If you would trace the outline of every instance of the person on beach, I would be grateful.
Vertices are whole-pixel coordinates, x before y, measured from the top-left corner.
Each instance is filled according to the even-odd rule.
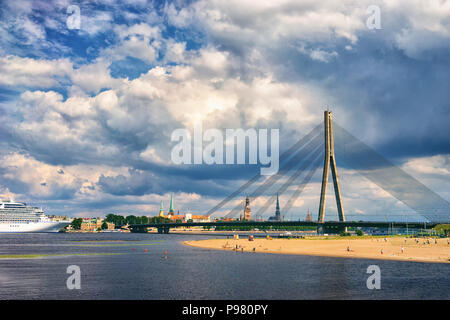
[[[350,252],[350,249],[348,245],[347,250],[347,252]]]
[[[402,247],[401,250],[402,253],[404,253],[404,247]]]

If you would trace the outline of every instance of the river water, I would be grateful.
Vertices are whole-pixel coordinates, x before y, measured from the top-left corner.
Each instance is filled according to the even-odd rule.
[[[427,263],[285,255],[262,253],[241,253],[210,250],[185,246],[181,241],[211,238],[203,235],[99,233],[101,234],[0,234],[0,255],[47,255],[28,259],[0,258],[0,299],[156,299],[160,300],[177,299],[450,299],[450,264]],[[368,277],[367,270],[368,265],[379,265],[381,272],[381,290],[368,290],[366,283]],[[81,289],[68,290],[66,283],[68,277],[67,268],[71,265],[79,266],[81,273]]]

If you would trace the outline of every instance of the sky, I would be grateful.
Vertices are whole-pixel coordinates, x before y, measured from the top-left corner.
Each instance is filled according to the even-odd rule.
[[[243,0],[155,1],[69,1],[2,1],[0,5],[0,196],[42,207],[49,214],[62,214],[74,217],[104,216],[108,213],[144,215],[157,215],[161,200],[167,210],[173,192],[176,211],[203,214],[260,171],[257,165],[176,165],[171,160],[171,133],[180,127],[191,131],[198,121],[206,128],[280,129],[280,152],[286,150],[323,120],[323,111],[329,107],[336,123],[446,200],[450,201],[450,0],[428,0],[247,1]],[[408,207],[349,166],[341,163],[336,155],[346,215],[352,220],[401,219],[411,213],[410,219],[418,219]],[[286,219],[304,219],[308,210],[317,218],[321,176],[319,169],[289,212],[282,212]],[[327,219],[338,219],[330,181]],[[254,211],[276,192],[271,190],[251,202]],[[379,27],[369,27],[373,13],[369,6],[379,8]],[[244,198],[243,194],[215,215],[224,215]],[[281,208],[295,189],[294,185],[279,196]],[[79,29],[74,20],[74,6],[79,9]]]

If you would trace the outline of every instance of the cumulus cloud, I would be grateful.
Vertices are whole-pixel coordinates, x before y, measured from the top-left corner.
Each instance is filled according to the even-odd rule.
[[[69,59],[60,59],[50,60],[26,58],[10,55],[6,56],[0,58],[0,85],[13,87],[18,86],[24,86],[38,88],[47,88],[59,86],[61,81],[64,82],[64,79],[68,77],[73,70],[73,66]]]
[[[57,169],[53,166],[37,161],[31,157],[16,153],[6,155],[1,159],[0,164],[2,179],[8,181],[12,192],[23,194],[36,198],[65,199],[73,197],[75,192],[81,187],[82,181],[73,175],[69,173],[62,175],[59,174]]]
[[[383,5],[386,11],[385,15],[391,15],[397,19],[407,20],[402,25],[390,20],[391,26],[395,26],[395,39],[396,45],[412,58],[427,58],[425,54],[431,54],[430,50],[443,49],[447,49],[447,54],[450,47],[449,43],[450,37],[450,2],[437,0],[432,0],[425,3],[419,0],[410,1],[406,2],[397,0],[398,1],[384,1]]]
[[[80,88],[87,93],[97,93],[101,89],[108,89],[116,86],[122,82],[118,79],[115,79],[111,77],[109,69],[110,63],[102,60],[99,60],[93,63],[84,65],[74,70],[70,75],[72,81],[72,85],[76,86]]]
[[[438,156],[423,158],[419,158],[413,159],[407,162],[405,166],[416,171],[426,173],[432,173],[440,175],[440,174],[449,175],[450,173],[447,167],[450,162],[450,157],[447,155],[438,155]]]
[[[311,59],[327,63],[331,61],[333,58],[338,56],[338,53],[335,51],[327,52],[329,51],[319,49],[315,49],[309,50],[304,47],[302,47],[298,50],[302,53],[309,55]]]
[[[121,25],[115,27],[114,31],[118,39],[116,45],[105,49],[101,54],[117,60],[127,57],[132,57],[137,58],[149,63],[152,63],[156,61],[158,57],[158,53],[161,46],[161,42],[160,29],[157,27],[152,27],[144,23],[140,23],[131,26]]]

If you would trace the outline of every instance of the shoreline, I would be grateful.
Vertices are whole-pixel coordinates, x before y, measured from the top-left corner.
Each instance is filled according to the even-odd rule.
[[[413,238],[397,238],[386,238],[387,241],[381,238],[358,238],[336,239],[313,239],[309,238],[305,239],[254,239],[254,241],[249,241],[246,239],[235,240],[231,239],[215,239],[201,240],[181,241],[185,245],[206,249],[243,252],[300,255],[328,257],[362,259],[367,259],[432,263],[450,263],[450,245],[446,244],[448,239],[444,238],[438,239],[438,244],[433,243],[423,245],[423,238],[418,244]],[[351,251],[346,251],[348,247]],[[235,250],[237,244],[238,250]],[[404,250],[402,254],[402,247]]]

